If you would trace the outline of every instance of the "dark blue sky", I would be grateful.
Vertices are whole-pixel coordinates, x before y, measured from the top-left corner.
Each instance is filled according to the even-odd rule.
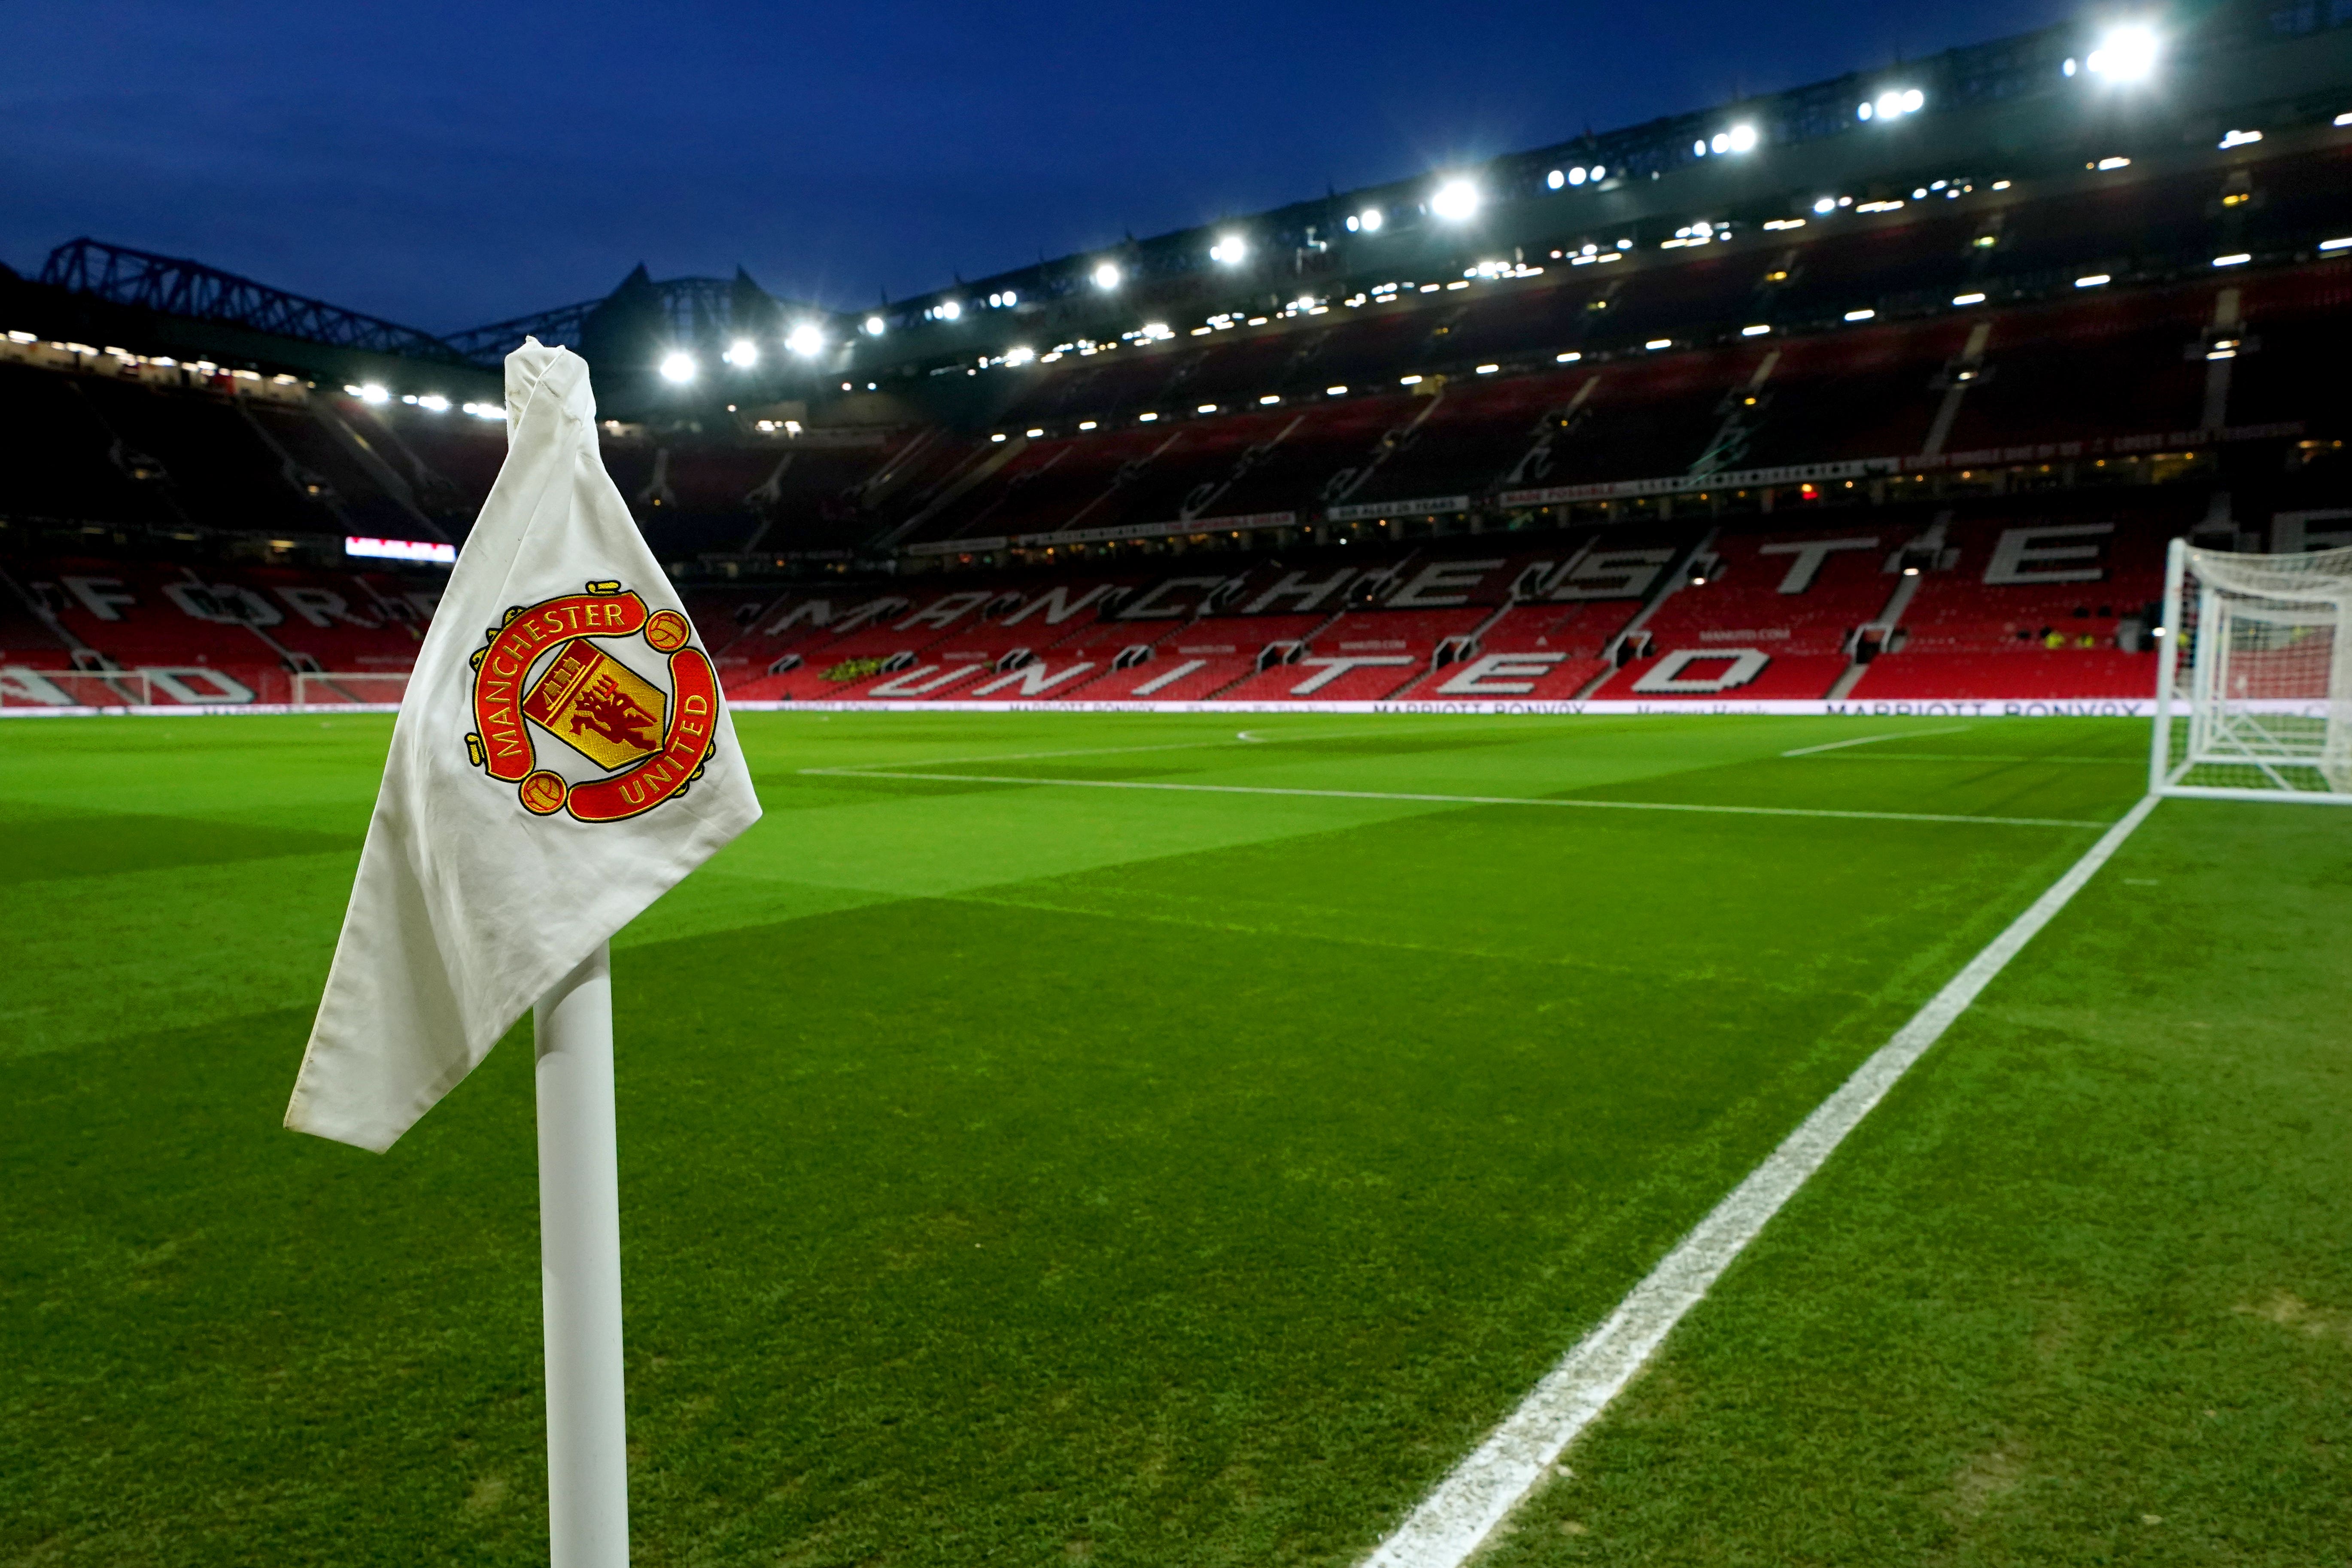
[[[659,277],[748,268],[772,291],[851,308],[1136,233],[1139,237],[1475,157],[1629,123],[2045,24],[2074,10],[2065,0],[1755,3],[1340,5],[1273,0],[1246,5],[951,6],[914,4],[555,5],[478,0],[376,5],[27,1],[0,14],[0,260],[27,271],[57,243],[81,234],[199,259],[426,329],[451,330],[604,293],[640,258]]]

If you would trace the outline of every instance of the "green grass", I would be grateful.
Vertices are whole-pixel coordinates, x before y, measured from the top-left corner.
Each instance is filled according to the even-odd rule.
[[[1808,1110],[2090,844],[2095,827],[1364,799],[1410,793],[2108,822],[2142,787],[2139,727],[2019,721],[1791,759],[1781,752],[1858,734],[1852,720],[1363,718],[1219,716],[776,714],[739,721],[769,816],[623,935],[616,954],[635,1552],[639,1563],[1351,1563]],[[1499,1545],[1529,1562],[2341,1562],[2352,1323],[2342,942],[2352,822],[2312,808],[2168,805],[1764,1236]],[[388,721],[26,721],[0,730],[0,1563],[346,1563],[545,1561],[530,1052],[513,1038],[385,1158],[278,1129],[364,830]],[[1358,792],[1357,797],[1078,787],[1088,781]],[[1072,787],[847,775],[841,768],[1073,780]]]

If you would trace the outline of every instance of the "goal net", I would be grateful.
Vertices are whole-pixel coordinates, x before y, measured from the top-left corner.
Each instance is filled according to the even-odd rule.
[[[295,671],[292,675],[291,705],[298,710],[320,709],[396,709],[404,698],[411,674],[405,670],[391,671],[345,672]]]
[[[2283,555],[2241,554],[2195,548],[2178,539],[2169,547],[2151,785],[2159,794],[2352,804],[2352,548]]]

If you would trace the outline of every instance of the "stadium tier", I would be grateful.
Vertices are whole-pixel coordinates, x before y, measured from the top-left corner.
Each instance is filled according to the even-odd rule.
[[[1791,528],[1761,518],[1450,537],[1414,547],[1302,546],[1271,559],[1196,552],[1141,570],[1021,569],[782,589],[705,587],[688,599],[736,701],[1360,701],[2145,699],[2151,690],[2164,541],[2198,521],[2180,499],[2125,493],[2100,504],[2011,500],[1832,511]],[[12,563],[2,700],[13,705],[103,702],[90,671],[149,671],[160,702],[285,702],[295,672],[388,676],[407,668],[434,599],[430,585],[385,574],[244,563],[205,569],[93,557]],[[380,700],[322,680],[304,700]]]

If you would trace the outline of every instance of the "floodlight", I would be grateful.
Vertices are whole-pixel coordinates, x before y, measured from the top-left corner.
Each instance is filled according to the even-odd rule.
[[[793,353],[802,357],[813,357],[822,351],[825,343],[821,330],[813,323],[803,322],[794,327],[785,339],[785,345]]]
[[[1735,153],[1744,153],[1751,151],[1759,144],[1759,133],[1753,125],[1743,123],[1733,127],[1725,134],[1728,151]]]
[[[725,362],[739,368],[749,368],[756,364],[758,358],[757,345],[749,338],[738,338],[730,342],[722,356]]]
[[[1693,146],[1693,153],[1695,157],[1704,157],[1709,151],[1708,143],[1703,140],[1695,140]]]
[[[1440,218],[1456,222],[1466,220],[1475,214],[1481,204],[1481,195],[1476,186],[1465,179],[1453,179],[1440,185],[1430,198],[1430,210]]]
[[[1825,196],[1816,200],[1811,210],[1818,215],[1824,215],[1833,212],[1838,205],[1834,197]]]
[[[1237,265],[1247,256],[1247,244],[1241,236],[1233,234],[1220,236],[1211,248],[1210,255],[1213,259],[1228,266]],[[1372,222],[1366,224],[1367,227],[1377,227],[1377,219],[1375,215]]]
[[[1108,260],[1098,264],[1093,270],[1091,276],[1093,281],[1097,288],[1107,290],[1117,289],[1123,279],[1123,273],[1118,265]]]
[[[1358,216],[1363,232],[1376,232],[1382,226],[1384,216],[1383,211],[1376,206],[1366,209]]]
[[[659,373],[664,379],[675,384],[682,384],[691,381],[697,373],[697,365],[692,356],[683,352],[672,352],[663,357],[659,364]]]
[[[372,405],[381,405],[389,401],[390,395],[387,389],[378,384],[365,384],[358,389],[357,395],[362,402]]]
[[[436,394],[426,394],[416,398],[416,405],[428,411],[438,413],[446,412],[451,405],[448,399],[444,395]],[[2216,265],[2222,265],[2226,263],[2217,261]]]
[[[2117,81],[2136,81],[2147,78],[2156,67],[2160,43],[2152,29],[2134,23],[2111,29],[2084,60],[2089,72]]]
[[[1873,100],[1859,104],[1856,110],[1857,118],[1863,121],[1893,120],[1924,108],[1925,95],[1920,89],[1889,89]]]
[[[1589,176],[1588,170],[1579,165],[1569,172],[1569,184],[1572,185],[1580,185],[1586,182]]]
[[[877,337],[883,335],[887,329],[887,323],[884,318],[879,315],[871,315],[864,321],[864,330],[867,335]]]
[[[1556,191],[1561,189],[1569,182],[1566,172],[1559,169],[1553,169],[1547,174],[1546,182],[1548,188]]]
[[[936,307],[936,312],[940,319],[951,321],[960,319],[961,309],[960,301],[950,300],[943,302]]]

